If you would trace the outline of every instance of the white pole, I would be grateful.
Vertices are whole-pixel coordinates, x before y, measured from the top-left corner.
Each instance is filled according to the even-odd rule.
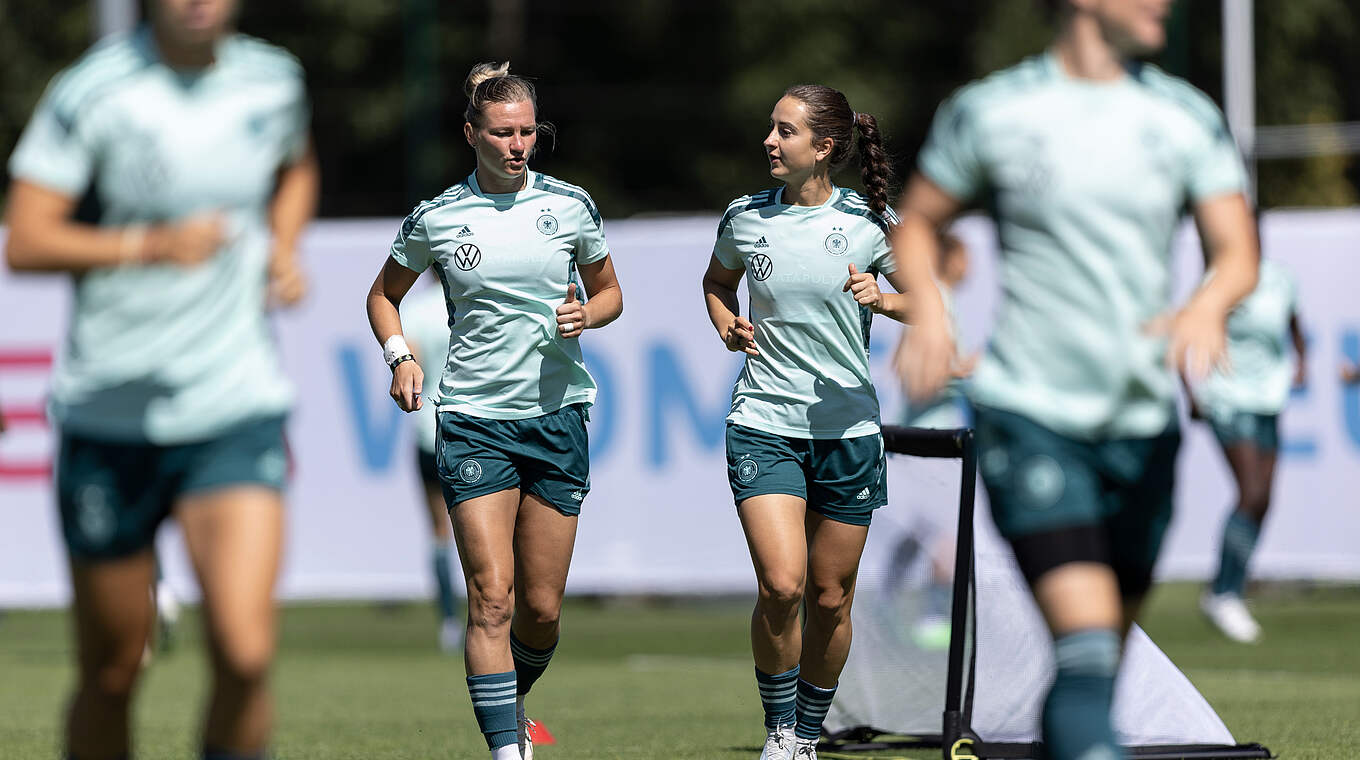
[[[1249,178],[1249,193],[1252,199],[1256,198],[1255,144],[1256,140],[1253,0],[1222,0],[1223,71],[1225,111],[1229,126],[1247,163]]]
[[[137,0],[95,0],[95,24],[94,35],[97,40],[113,34],[131,31],[136,26],[138,19],[138,7]]]

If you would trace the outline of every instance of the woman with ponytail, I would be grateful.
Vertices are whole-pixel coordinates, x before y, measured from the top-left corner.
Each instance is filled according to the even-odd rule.
[[[858,566],[874,509],[886,504],[886,476],[877,397],[868,370],[869,325],[876,312],[904,321],[907,297],[878,290],[879,272],[897,287],[888,233],[896,219],[888,207],[889,166],[874,116],[854,112],[842,93],[819,85],[801,85],[788,89],[774,107],[765,146],[771,173],[783,186],[736,199],[723,215],[703,286],[710,318],[727,349],[746,354],[745,366],[736,383],[726,433],[728,476],[759,584],[751,631],[758,689],[764,706],[766,738],[761,760],[811,760],[851,643],[850,609]],[[834,185],[832,175],[857,153],[868,196]],[[751,317],[741,317],[735,288],[747,274]],[[799,626],[799,610],[806,602],[806,626]]]
[[[533,723],[524,716],[524,698],[547,667],[558,642],[561,605],[582,504],[590,490],[586,421],[597,388],[584,363],[579,338],[585,330],[606,326],[622,313],[622,298],[597,209],[585,190],[527,168],[540,132],[534,86],[526,79],[510,74],[507,65],[480,64],[469,73],[463,135],[476,156],[476,171],[432,200],[418,205],[403,223],[366,300],[370,324],[393,374],[390,395],[404,412],[423,407],[424,374],[404,340],[399,304],[424,269],[434,268],[443,288],[451,333],[446,356],[432,357],[441,377],[430,400],[437,404],[436,464],[467,586],[466,673],[474,713],[494,760],[531,760]]]

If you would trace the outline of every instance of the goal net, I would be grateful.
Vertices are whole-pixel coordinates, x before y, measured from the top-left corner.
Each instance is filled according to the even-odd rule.
[[[974,514],[976,466],[971,429],[933,430],[884,426],[885,446],[889,452],[889,506],[876,512],[858,578],[853,616],[854,644],[826,723],[827,749],[844,750],[943,746],[945,758],[1040,758],[1039,717],[1053,670],[1051,639],[1009,549],[985,514]],[[1143,758],[1265,758],[1270,752],[1259,745],[1238,745],[1205,698],[1143,631],[1135,626],[1126,644],[1114,702],[1115,728],[1131,756]]]

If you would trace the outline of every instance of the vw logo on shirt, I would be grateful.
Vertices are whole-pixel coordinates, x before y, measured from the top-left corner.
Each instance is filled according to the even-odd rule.
[[[752,276],[759,281],[763,281],[767,279],[772,272],[772,261],[768,255],[760,253],[750,257],[748,268]]]
[[[481,258],[481,251],[477,246],[469,243],[458,246],[453,255],[453,259],[455,264],[460,270],[467,271],[474,269],[480,262]]]

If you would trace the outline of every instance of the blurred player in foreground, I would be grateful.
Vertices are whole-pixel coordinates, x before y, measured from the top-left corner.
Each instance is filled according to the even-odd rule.
[[[907,297],[880,292],[876,280],[880,271],[896,286],[895,268],[886,236],[895,217],[887,205],[889,166],[875,117],[853,112],[843,93],[820,85],[791,87],[775,105],[764,145],[772,174],[784,186],[736,199],[724,213],[703,286],[710,319],[728,350],[746,353],[745,365],[735,387],[726,436],[729,479],[758,579],[758,598],[752,618],[752,646],[767,735],[761,760],[811,760],[851,644],[851,609],[857,570],[874,510],[886,503],[886,473],[877,397],[868,372],[869,325],[875,312],[904,320]],[[831,175],[850,161],[855,144],[869,198],[834,184]],[[736,290],[743,275],[748,279],[751,319],[741,318]],[[799,626],[799,610],[806,608],[806,626]]]
[[[1175,457],[1180,440],[1175,413],[1175,364],[1197,379],[1224,358],[1226,315],[1256,283],[1257,254],[1240,156],[1214,103],[1186,83],[1132,59],[1162,49],[1168,0],[1057,0],[1059,29],[1049,51],[962,88],[940,107],[900,207],[902,220],[893,244],[913,302],[913,326],[899,356],[899,370],[912,397],[928,396],[946,383],[954,355],[947,315],[931,282],[937,232],[968,204],[988,198],[1001,241],[1003,298],[993,335],[972,379],[981,471],[998,528],[1009,542],[1055,640],[1056,677],[1044,704],[1041,732],[1049,758],[1090,760],[1121,757],[1109,714],[1122,642],[1151,584],[1152,571],[1171,512]],[[1182,208],[1193,211],[1210,273],[1184,306],[1170,312],[1170,247]]]
[[[202,737],[203,757],[215,760],[264,757],[274,713],[267,679],[275,645],[274,589],[283,538],[283,489],[288,468],[282,427],[293,398],[270,333],[266,303],[292,304],[304,294],[304,282],[294,246],[315,208],[319,177],[307,134],[308,109],[300,66],[283,50],[234,32],[234,1],[158,0],[150,4],[150,25],[99,44],[52,80],[10,161],[8,264],[16,270],[68,272],[75,276],[74,305],[66,348],[53,376],[50,412],[60,432],[56,487],[72,578],[78,673],[66,727],[66,753],[74,760],[129,757],[129,705],[152,622],[155,532],[169,514],[179,522],[203,595],[203,616],[213,676]]]
[[[1252,643],[1260,639],[1261,630],[1244,602],[1248,564],[1270,504],[1279,444],[1278,420],[1293,388],[1302,387],[1306,381],[1306,343],[1298,317],[1296,284],[1288,271],[1274,259],[1262,259],[1257,288],[1233,310],[1228,321],[1228,366],[1198,383],[1189,383],[1195,417],[1207,420],[1221,446],[1238,488],[1238,502],[1227,518],[1222,533],[1219,568],[1211,584],[1200,600],[1201,610],[1224,635],[1237,642]],[[1291,368],[1289,350],[1291,342],[1298,359]]]
[[[465,624],[459,613],[459,603],[455,595],[451,570],[454,548],[450,517],[444,498],[437,466],[437,422],[434,403],[423,403],[410,417],[416,437],[416,457],[433,539],[430,559],[437,591],[436,603],[440,621],[438,639],[441,649],[448,652],[461,651]],[[413,356],[418,364],[426,366],[440,366],[448,355],[450,330],[446,299],[440,286],[429,286],[408,294],[402,305],[402,326]]]
[[[524,716],[524,697],[547,666],[558,642],[561,605],[582,503],[590,489],[586,421],[597,387],[585,367],[578,339],[584,330],[606,326],[621,314],[622,298],[596,206],[583,189],[528,169],[540,130],[534,86],[502,66],[483,64],[472,69],[465,86],[468,101],[464,133],[478,160],[475,172],[434,199],[418,206],[405,220],[368,298],[369,320],[394,376],[390,394],[405,412],[420,408],[424,376],[404,340],[398,306],[421,272],[433,265],[447,295],[452,335],[439,387],[437,464],[467,585],[468,617],[465,658],[473,710],[495,760],[532,757],[531,722]],[[576,280],[578,273],[590,302],[579,301]]]

